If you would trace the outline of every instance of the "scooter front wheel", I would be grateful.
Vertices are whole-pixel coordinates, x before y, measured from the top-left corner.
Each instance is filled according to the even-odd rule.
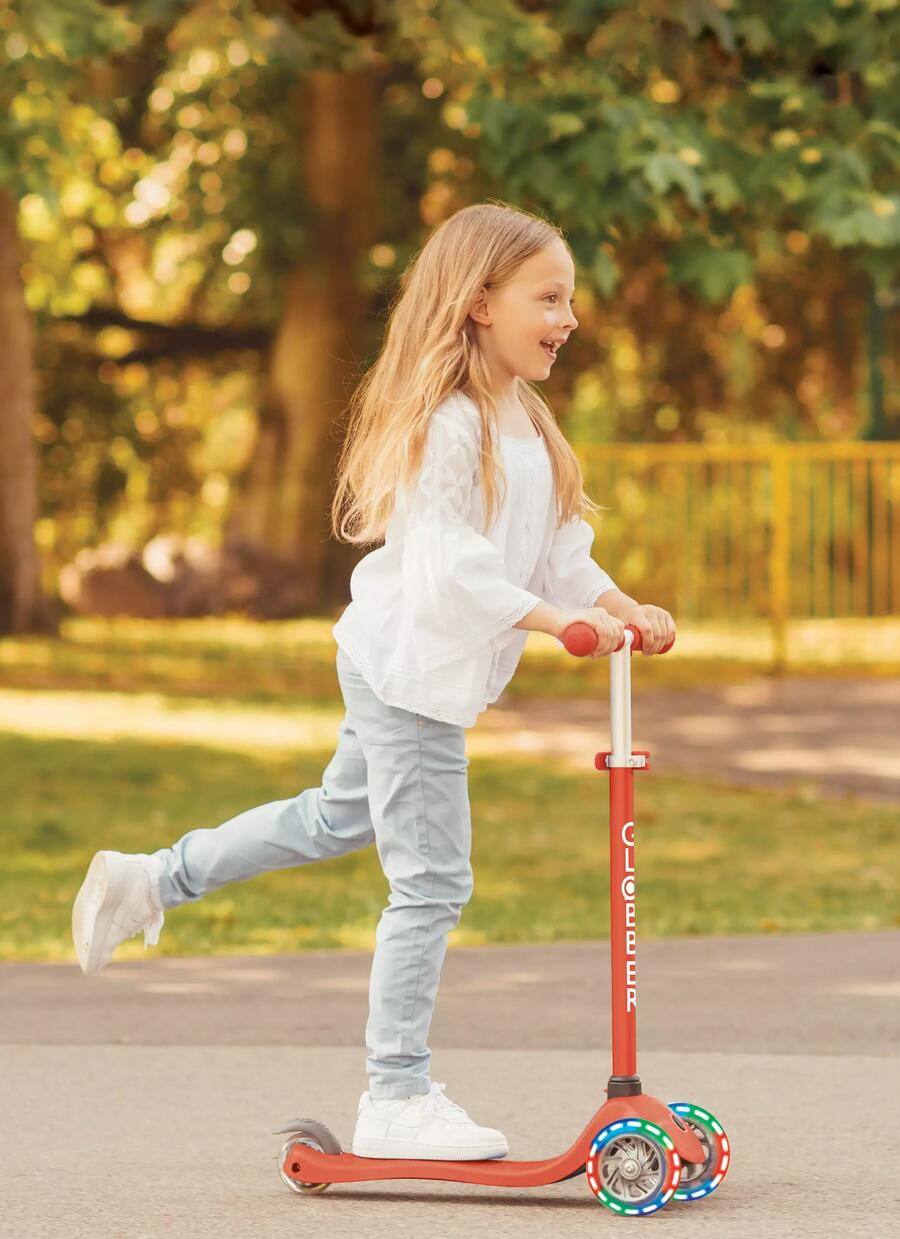
[[[731,1159],[730,1142],[721,1124],[708,1110],[693,1103],[668,1103],[668,1108],[674,1113],[694,1132],[704,1149],[706,1155],[703,1163],[684,1163],[682,1177],[675,1194],[675,1201],[694,1201],[709,1195],[721,1182],[727,1172]]]
[[[662,1128],[646,1119],[629,1119],[611,1123],[600,1129],[592,1142],[585,1167],[588,1182],[598,1201],[615,1213],[622,1215],[643,1216],[659,1211],[673,1196],[679,1184],[683,1164],[670,1137]]]

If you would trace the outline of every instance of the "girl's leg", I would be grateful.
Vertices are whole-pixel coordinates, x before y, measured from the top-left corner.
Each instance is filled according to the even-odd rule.
[[[338,670],[345,701],[367,763],[369,804],[378,854],[390,886],[389,901],[378,924],[369,991],[369,1017],[366,1028],[368,1089],[373,1099],[404,1097],[429,1091],[431,1052],[426,1044],[448,939],[472,893],[471,830],[464,729],[382,703],[348,661],[338,659]]]
[[[159,888],[164,909],[194,900],[231,882],[247,880],[269,870],[297,866],[340,855],[370,845],[375,837],[369,814],[366,761],[353,726],[346,716],[340,725],[336,752],[323,773],[321,786],[301,791],[297,796],[250,808],[214,828],[192,830],[171,846],[153,854],[163,862]]]

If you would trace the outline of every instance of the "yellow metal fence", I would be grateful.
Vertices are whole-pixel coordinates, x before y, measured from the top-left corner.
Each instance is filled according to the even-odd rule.
[[[793,620],[897,616],[900,611],[900,442],[822,444],[720,445],[579,445],[587,494],[611,511],[597,513],[594,555],[628,594],[651,599],[686,620],[769,620],[772,624],[776,665],[786,663],[786,627]]]

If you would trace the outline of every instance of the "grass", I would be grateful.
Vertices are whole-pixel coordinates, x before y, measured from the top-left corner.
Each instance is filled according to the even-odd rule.
[[[734,788],[650,772],[636,777],[638,924],[642,939],[675,935],[880,929],[900,925],[896,874],[900,873],[900,850],[895,807],[820,800],[811,795]],[[0,795],[7,809],[0,822],[0,959],[75,962],[70,933],[70,907],[93,851],[100,847],[148,852],[170,844],[188,829],[214,826],[250,806],[288,797],[317,784],[333,749],[239,751],[198,745],[0,735]],[[472,759],[469,770],[475,891],[450,942],[471,944],[587,940],[608,936],[608,829],[606,776],[561,772],[549,761]],[[170,911],[158,949],[163,955],[249,954],[329,948],[371,949],[388,888],[373,846],[343,857],[279,871],[230,885]],[[120,947],[117,960],[143,956],[141,936]]]
[[[170,696],[240,697],[249,703],[295,702],[331,704],[338,700],[333,627],[336,616],[255,623],[239,617],[168,620],[69,618],[62,622],[59,640],[38,636],[0,639],[0,686],[28,689],[89,689],[162,692]],[[743,621],[737,625],[714,622],[681,624],[674,649],[666,656],[633,656],[633,689],[636,695],[647,685],[671,687],[740,681],[769,671],[772,650],[771,631],[766,621]],[[791,675],[900,675],[900,619],[795,621],[788,630]],[[503,697],[512,701],[536,697],[570,698],[609,691],[607,659],[575,659],[547,634],[532,632],[517,670]]]
[[[75,962],[70,930],[71,903],[95,849],[150,852],[199,827],[213,827],[251,806],[290,797],[321,782],[343,712],[334,665],[333,618],[255,624],[236,618],[174,621],[66,619],[59,640],[37,637],[0,640],[0,849],[0,959]],[[820,799],[801,785],[790,791],[747,789],[652,772],[635,776],[639,936],[881,929],[900,925],[897,806]],[[469,769],[475,891],[450,942],[467,944],[588,940],[608,935],[608,794],[605,774],[573,772],[553,760],[472,756]],[[388,888],[373,846],[335,860],[268,873],[171,910],[158,949],[163,955],[246,954],[328,948],[371,949]],[[735,682],[766,671],[765,632],[708,625],[682,631],[672,656],[633,659],[633,687]],[[797,631],[797,674],[884,674],[900,670],[898,625],[869,620],[864,627]],[[508,697],[608,694],[607,660],[572,660],[553,639],[532,633]],[[798,657],[810,640],[821,654],[844,646],[860,654],[855,663]],[[118,949],[117,960],[143,956],[141,936]]]

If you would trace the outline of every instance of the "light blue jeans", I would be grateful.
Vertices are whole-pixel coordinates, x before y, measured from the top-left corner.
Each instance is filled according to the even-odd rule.
[[[370,977],[366,1066],[372,1098],[396,1098],[429,1091],[431,1055],[427,1040],[448,938],[472,894],[471,827],[464,728],[382,703],[339,646],[335,663],[345,708],[334,755],[323,773],[321,786],[304,790],[293,797],[250,808],[215,828],[191,830],[172,846],[154,853],[164,861],[159,893],[166,909],[198,898],[229,883],[249,879],[270,870],[293,867],[341,855],[374,843],[391,890],[379,922]]]

